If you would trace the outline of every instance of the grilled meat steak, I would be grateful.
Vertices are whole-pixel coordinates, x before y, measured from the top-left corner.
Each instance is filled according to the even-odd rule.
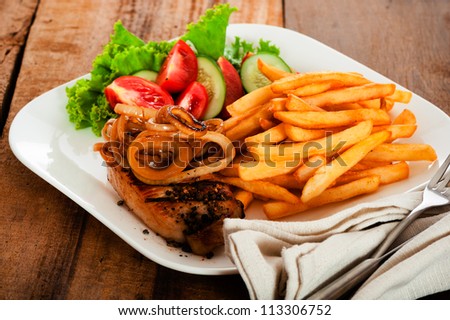
[[[223,238],[222,227],[224,218],[244,218],[244,212],[242,203],[235,199],[228,185],[219,182],[203,181],[165,186],[159,186],[147,185],[136,179],[132,172],[119,166],[114,167],[108,167],[108,180],[119,195],[127,205],[148,227],[171,243],[188,244],[193,253],[200,255],[205,255],[209,253],[215,248],[223,244]]]

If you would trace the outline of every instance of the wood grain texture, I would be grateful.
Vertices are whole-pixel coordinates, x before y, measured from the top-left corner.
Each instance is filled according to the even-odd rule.
[[[38,0],[30,0],[26,1],[10,1],[8,2],[4,1],[0,2],[0,135],[1,135],[8,113],[17,75],[19,71],[20,63],[24,45],[38,4]]]

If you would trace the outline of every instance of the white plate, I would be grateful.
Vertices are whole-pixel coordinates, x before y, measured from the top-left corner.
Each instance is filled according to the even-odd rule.
[[[82,207],[146,257],[166,267],[188,273],[208,275],[220,275],[237,273],[235,266],[224,254],[221,247],[212,259],[207,259],[167,246],[164,240],[153,233],[145,234],[146,226],[124,207],[116,205],[119,198],[106,180],[106,169],[102,164],[102,157],[92,151],[93,144],[102,139],[94,136],[89,128],[77,131],[69,121],[65,108],[67,100],[65,92],[65,88],[74,84],[73,80],[38,97],[25,106],[16,116],[11,126],[9,140],[12,150],[19,160],[34,172],[58,189]],[[393,82],[388,79],[355,61],[313,39],[293,31],[273,26],[246,24],[229,25],[228,31],[229,41],[236,36],[256,43],[261,38],[271,41],[280,47],[282,57],[294,68],[299,71],[322,71],[326,70],[353,71],[361,73],[371,80],[379,82]],[[417,116],[419,126],[415,136],[410,141],[431,144],[436,150],[440,164],[450,150],[447,138],[450,134],[450,118],[438,108],[417,95],[413,95],[412,101],[408,106]],[[329,215],[337,211],[363,201],[370,201],[387,195],[405,192],[425,183],[430,177],[437,167],[436,163],[431,166],[426,162],[411,164],[411,177],[407,180],[384,187],[379,192],[337,205],[332,205],[291,217],[287,220],[310,220]],[[264,218],[259,204],[254,204],[247,212],[248,218]],[[393,114],[398,113],[403,109],[397,106]]]

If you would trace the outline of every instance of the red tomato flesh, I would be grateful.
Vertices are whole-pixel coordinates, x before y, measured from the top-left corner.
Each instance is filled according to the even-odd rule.
[[[197,119],[201,119],[206,111],[208,103],[208,96],[206,88],[202,84],[198,82],[192,82],[180,95],[176,100],[176,104],[184,108],[189,112]]]
[[[155,83],[136,76],[122,76],[114,80],[109,86],[107,86],[104,91],[106,98],[113,110],[117,103],[121,103],[144,107],[158,109],[165,105],[170,105],[174,104],[173,97],[168,93]]]
[[[184,40],[178,40],[167,56],[158,74],[156,81],[161,87],[170,93],[177,93],[183,91],[189,84],[197,79],[198,69],[198,65],[196,56],[194,52]]]
[[[227,111],[225,107],[226,106],[232,103],[241,97],[245,94],[242,84],[240,76],[236,69],[233,66],[225,57],[220,57],[217,62],[223,74],[226,86],[226,94],[225,98],[224,107],[221,112],[219,116],[224,119],[228,118],[230,116]]]

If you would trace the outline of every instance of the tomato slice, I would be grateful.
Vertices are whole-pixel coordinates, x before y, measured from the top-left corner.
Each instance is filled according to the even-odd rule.
[[[197,79],[198,69],[198,65],[196,56],[194,52],[184,40],[178,40],[169,53],[162,66],[157,77],[156,81],[162,88],[171,93],[177,93],[183,91],[189,84]]]
[[[218,64],[223,74],[226,85],[226,93],[224,105],[220,114],[219,117],[224,118],[228,118],[230,116],[225,107],[235,101],[241,97],[245,94],[242,84],[240,75],[234,67],[226,58],[222,56],[217,61]]]
[[[175,104],[174,103],[172,96],[158,85],[152,82],[137,76],[122,76],[117,78],[108,86],[104,90],[106,98],[113,110],[117,103],[121,103],[149,108],[158,109],[165,105]]]
[[[208,104],[208,96],[206,88],[200,83],[195,81],[190,84],[180,95],[176,100],[176,104],[184,108],[189,112],[197,119],[201,119],[206,111]]]

